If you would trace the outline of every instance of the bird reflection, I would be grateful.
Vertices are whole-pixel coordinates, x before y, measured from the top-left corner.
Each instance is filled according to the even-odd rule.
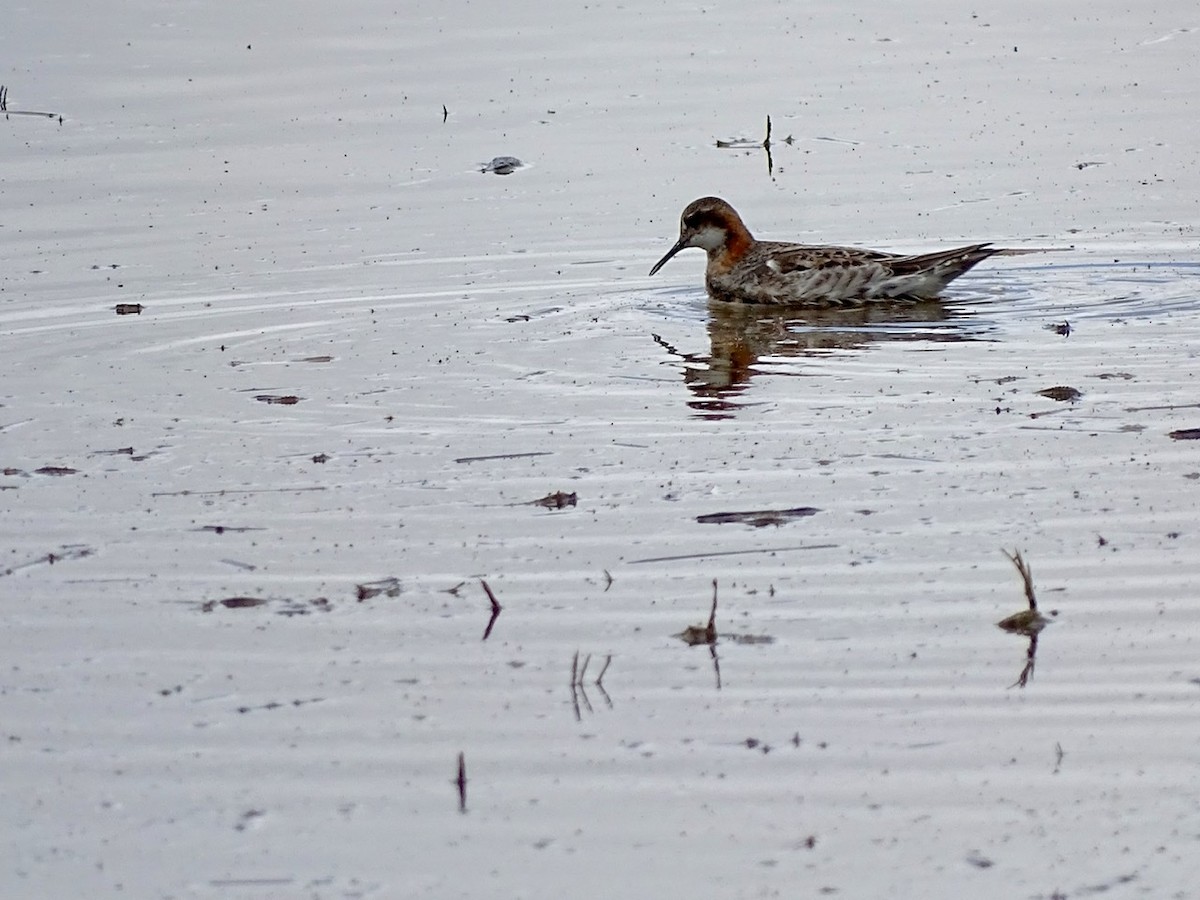
[[[974,338],[961,319],[942,303],[935,301],[913,305],[877,305],[841,310],[778,309],[733,303],[709,303],[708,328],[711,351],[706,355],[682,352],[657,335],[652,336],[670,355],[684,361],[683,379],[691,395],[687,405],[706,418],[728,418],[748,404],[742,398],[754,377],[768,373],[763,365],[803,357],[818,357],[834,351],[861,350],[879,341],[962,341]]]

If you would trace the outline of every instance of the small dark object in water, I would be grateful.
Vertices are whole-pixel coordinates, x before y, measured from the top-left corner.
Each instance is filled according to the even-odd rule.
[[[135,314],[140,315],[144,308],[143,304],[137,303],[118,303],[115,307],[116,315],[126,315]]]
[[[1170,432],[1168,436],[1173,439],[1178,440],[1200,440],[1200,428],[1191,428],[1187,429],[1182,429]]]
[[[63,476],[76,474],[78,470],[69,467],[61,466],[44,466],[35,470],[35,474],[49,475],[54,476]]]
[[[1076,401],[1082,397],[1082,392],[1070,386],[1054,386],[1035,392],[1040,395],[1056,401],[1068,401],[1072,402]]]
[[[231,597],[226,599],[205,602],[201,607],[202,612],[212,612],[217,606],[221,606],[230,609],[250,608],[265,605],[268,601],[262,598],[246,597]]]
[[[402,589],[398,579],[394,577],[387,577],[376,581],[356,585],[356,597],[359,602],[383,594],[389,597],[395,597],[399,595]]]
[[[717,643],[717,632],[715,626],[715,619],[718,599],[717,592],[717,580],[713,578],[713,595],[709,620],[705,626],[691,625],[675,636],[691,646],[702,644],[713,645]]]
[[[465,756],[463,752],[458,753],[458,763],[457,776],[454,783],[457,786],[459,798],[459,809],[460,813],[466,813],[467,809],[466,804],[466,796],[467,782],[465,762]]]
[[[547,509],[559,510],[569,507],[575,507],[577,504],[577,494],[574,492],[568,493],[560,491],[556,491],[536,500],[530,501],[528,505],[535,505],[543,507]]]
[[[740,523],[758,527],[773,525],[778,526],[792,520],[814,515],[821,510],[805,506],[790,509],[716,513],[697,516],[697,522],[703,524],[717,524]]]
[[[494,158],[480,169],[481,173],[488,173],[500,175],[507,175],[524,166],[521,160],[515,157],[509,156],[499,156]]]
[[[256,400],[270,404],[285,405],[294,405],[300,402],[300,397],[293,395],[274,395],[262,394],[255,397]]]

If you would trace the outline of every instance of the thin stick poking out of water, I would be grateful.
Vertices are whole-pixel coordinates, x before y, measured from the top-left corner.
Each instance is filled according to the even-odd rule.
[[[491,616],[485,630],[482,640],[486,641],[490,635],[499,616],[502,609],[493,591],[485,580],[481,579],[479,580],[491,604]]]
[[[14,115],[21,115],[59,119],[59,123],[62,124],[62,116],[58,113],[38,111],[20,110],[10,110],[8,107],[8,91],[6,86],[0,84],[0,113],[3,113],[6,117]]]
[[[1036,612],[1038,608],[1033,583],[1031,569],[1022,556],[1019,550],[1014,550],[1011,554],[1006,551],[1002,551],[1017,569],[1023,581],[1024,591],[1030,610]]]
[[[458,789],[459,797],[459,809],[460,813],[466,813],[466,789],[467,781],[465,769],[465,757],[463,752],[458,753],[458,767],[457,776],[455,780]]]

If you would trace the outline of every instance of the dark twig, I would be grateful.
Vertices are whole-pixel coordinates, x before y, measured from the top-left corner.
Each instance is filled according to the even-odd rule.
[[[763,147],[766,154],[768,166],[768,176],[773,178],[773,159],[771,147],[771,120],[768,114],[766,121],[766,136],[763,142]]]
[[[1010,687],[1025,688],[1033,676],[1035,668],[1038,643],[1038,634],[1051,621],[1039,612],[1034,588],[1031,568],[1018,549],[1012,552],[1002,551],[1017,569],[1022,579],[1025,597],[1028,605],[1027,609],[1006,618],[997,623],[1003,630],[1028,637],[1029,643],[1026,654],[1026,660],[1017,680]],[[1051,611],[1051,616],[1056,615],[1056,611]]]
[[[61,125],[63,120],[60,114],[52,112],[21,110],[10,110],[8,107],[8,90],[6,86],[0,84],[0,113],[4,114],[6,118],[13,115],[23,115],[28,116],[43,117],[52,119],[57,118]]]
[[[1025,595],[1031,611],[1036,612],[1038,608],[1033,583],[1031,569],[1022,556],[1019,550],[1014,550],[1012,554],[1002,551],[1009,560],[1014,564],[1022,578]]]
[[[465,757],[463,752],[458,753],[458,767],[457,776],[455,780],[458,789],[459,797],[459,809],[460,813],[466,813],[466,788],[467,782],[465,766]]]
[[[606,656],[605,662],[600,672],[595,681],[595,685],[598,687],[603,688],[602,682],[603,678],[611,663],[612,659],[612,655],[610,654]]]
[[[578,681],[578,674],[579,652],[578,649],[574,654],[572,662],[570,684],[574,716],[577,722],[581,721],[581,711],[579,699],[580,688]]]
[[[485,580],[480,579],[480,582],[491,603],[491,616],[483,634],[482,640],[486,641],[490,635],[499,616],[502,609],[492,590]]]

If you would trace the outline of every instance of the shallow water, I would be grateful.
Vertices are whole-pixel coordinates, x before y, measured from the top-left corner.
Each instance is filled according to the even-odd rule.
[[[363,3],[350,14],[282,7],[132,6],[80,28],[74,9],[14,10],[1,37],[9,108],[60,111],[65,121],[13,116],[3,122],[0,433],[5,797],[9,798],[1,894],[188,897],[893,896],[1188,896],[1196,876],[1198,707],[1197,446],[1170,433],[1200,427],[1195,118],[1198,32],[1172,8],[1067,3],[1031,14],[936,5],[919,22],[882,4],[697,8],[539,7]],[[644,276],[674,239],[679,209],[708,192],[729,197],[759,235],[917,250],[976,239],[1065,250],[986,263],[955,284],[945,302],[900,315],[807,315],[709,308],[696,252]],[[1020,578],[1001,550],[1022,550],[1048,624],[1035,644],[994,624],[1027,606]],[[773,116],[772,170],[760,149],[717,149],[716,139],[756,138]],[[717,581],[716,647],[678,638],[707,619]],[[508,176],[478,171],[506,154],[526,164]],[[559,492],[576,498],[559,510],[534,502]],[[464,754],[465,813],[454,780]],[[1074,402],[1037,393],[1066,385]]]

